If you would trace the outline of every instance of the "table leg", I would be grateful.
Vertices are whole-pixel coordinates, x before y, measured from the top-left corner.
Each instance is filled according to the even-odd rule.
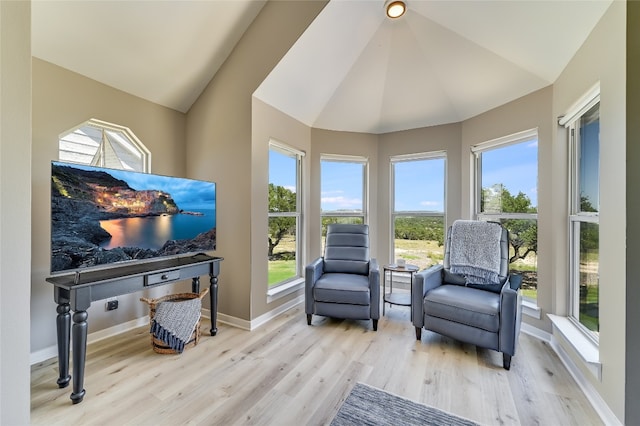
[[[382,294],[383,302],[383,316],[385,315],[386,299],[386,277],[387,271],[385,270],[383,270],[383,290]]]
[[[192,292],[195,293],[200,293],[200,277],[194,277],[192,280]]]
[[[414,272],[411,272],[409,273],[410,277],[410,295],[409,299],[411,304],[410,309],[410,321],[412,320],[413,316],[413,304],[412,300],[413,294],[413,280]]]
[[[86,311],[76,311],[73,315],[72,338],[73,336],[73,365],[74,369],[73,382],[73,390],[70,397],[74,405],[82,402],[85,392],[83,387],[85,363],[86,359],[87,327],[87,321],[88,315]]]
[[[211,327],[210,332],[211,336],[215,336],[217,333],[217,313],[218,291],[218,279],[216,275],[211,275],[210,280],[210,305]]]
[[[57,307],[57,312],[58,314],[56,319],[57,337],[59,376],[57,383],[60,388],[67,387],[71,379],[69,372],[69,356],[70,336],[71,316],[69,303],[60,303]]]

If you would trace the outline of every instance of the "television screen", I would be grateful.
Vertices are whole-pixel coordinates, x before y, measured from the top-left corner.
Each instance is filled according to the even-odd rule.
[[[51,273],[75,271],[85,268],[98,267],[120,262],[145,261],[163,257],[176,256],[216,250],[216,183],[189,179],[57,162],[52,162],[51,171]]]

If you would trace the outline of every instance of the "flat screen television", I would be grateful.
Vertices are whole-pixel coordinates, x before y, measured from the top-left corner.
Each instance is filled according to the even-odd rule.
[[[216,184],[212,182],[58,162],[51,163],[51,274],[74,272],[88,268],[105,268],[117,263],[146,261],[212,251],[216,249]]]

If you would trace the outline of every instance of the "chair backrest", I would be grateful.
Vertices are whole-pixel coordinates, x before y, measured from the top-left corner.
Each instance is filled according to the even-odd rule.
[[[327,226],[324,260],[324,272],[335,273],[350,273],[367,275],[369,271],[369,262],[370,258],[369,249],[369,229],[368,225],[349,224],[331,224]]]
[[[497,225],[502,227],[502,232],[500,240],[500,271],[498,275],[500,281],[500,285],[491,285],[473,286],[488,290],[500,292],[502,285],[505,283],[509,276],[509,237],[508,230],[497,223]],[[443,281],[449,284],[465,285],[466,281],[465,277],[461,275],[450,272],[450,268],[451,227],[448,227],[445,243],[445,249],[443,265]]]

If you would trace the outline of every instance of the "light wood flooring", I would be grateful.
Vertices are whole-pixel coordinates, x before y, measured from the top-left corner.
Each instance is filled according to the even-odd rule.
[[[372,331],[371,321],[342,321],[313,316],[313,326],[307,326],[303,306],[298,306],[252,332],[220,324],[217,337],[208,336],[209,320],[203,319],[203,335],[198,346],[188,349],[181,355],[160,355],[152,351],[147,327],[143,327],[88,345],[85,379],[86,395],[82,403],[73,406],[69,397],[72,388],[57,388],[57,358],[33,366],[31,376],[31,420],[33,425],[183,425],[327,425],[355,383],[360,382],[460,415],[485,425],[601,425],[597,414],[548,344],[524,334],[520,335],[519,346],[510,371],[502,369],[502,354],[460,343],[424,330],[421,342],[417,342],[407,307],[387,308],[376,333]]]

